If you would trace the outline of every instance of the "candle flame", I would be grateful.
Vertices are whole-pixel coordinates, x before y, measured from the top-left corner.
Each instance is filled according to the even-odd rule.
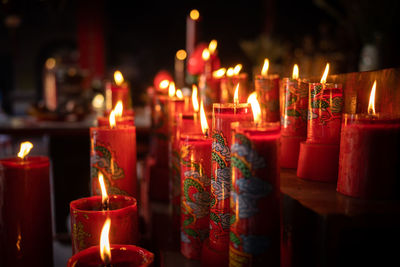
[[[207,136],[208,134],[208,130],[209,128],[204,109],[203,101],[201,101],[200,110],[200,116],[201,126],[203,134]]]
[[[182,50],[178,50],[176,54],[176,58],[179,60],[185,60],[187,56],[187,54],[185,50],[181,49]]]
[[[50,70],[54,68],[56,65],[56,61],[55,59],[51,57],[52,58],[48,58],[45,63],[46,68]]]
[[[226,69],[225,68],[221,68],[213,72],[213,74],[212,74],[214,78],[220,78],[224,76],[226,72]]]
[[[102,203],[104,206],[107,205],[108,200],[108,196],[106,188],[104,181],[104,178],[102,173],[100,171],[98,174],[98,179],[102,194]]]
[[[193,84],[192,89],[192,102],[194,111],[197,112],[199,111],[199,105],[197,95],[198,95],[198,91],[197,86]]]
[[[115,112],[113,109],[110,113],[109,118],[109,122],[110,128],[115,128],[116,125]]]
[[[320,82],[322,83],[326,83],[326,81],[329,71],[329,63],[327,63],[326,67]]]
[[[214,53],[216,50],[218,42],[215,40],[211,40],[209,44],[208,49],[211,55],[214,54]]]
[[[26,142],[22,142],[20,146],[20,150],[18,154],[17,155],[19,158],[24,159],[28,154],[33,147],[33,144],[31,142],[27,141]]]
[[[169,83],[169,80],[163,80],[159,83],[159,87],[162,89],[166,89],[169,85],[170,81]]]
[[[265,58],[261,73],[261,74],[263,77],[267,76],[269,67],[269,59],[267,58]]]
[[[205,61],[209,60],[210,56],[210,52],[209,49],[205,48],[202,53],[202,59]]]
[[[292,76],[292,79],[298,79],[299,77],[299,68],[297,64],[294,64]]]
[[[261,108],[259,103],[257,99],[257,94],[258,93],[254,92],[250,94],[246,102],[251,104],[253,114],[254,122],[257,123],[261,122]]]
[[[226,72],[226,74],[228,77],[232,77],[234,74],[234,69],[231,67],[230,66]]]
[[[242,68],[242,64],[238,64],[234,67],[233,72],[233,74],[236,75],[238,75],[240,72]]]
[[[118,70],[114,72],[114,77],[115,83],[119,86],[123,84],[124,80],[122,73]]]
[[[239,83],[238,83],[235,90],[234,95],[234,103],[237,104],[239,103],[238,90],[239,92]]]
[[[190,11],[190,18],[195,21],[199,19],[200,15],[199,11],[195,9],[194,9]]]
[[[376,87],[376,80],[375,80],[371,90],[369,101],[368,110],[368,114],[373,115],[377,114],[376,113],[375,108],[375,103]]]
[[[175,83],[171,81],[169,84],[169,97],[173,97],[175,94],[176,89],[175,88]]]
[[[181,90],[182,89],[177,89],[176,91],[176,95],[178,99],[183,99],[183,94]]]
[[[105,265],[109,265],[111,261],[111,252],[109,238],[109,232],[111,223],[111,219],[109,218],[107,218],[104,224],[101,232],[100,243],[100,256],[102,260]]]
[[[122,117],[123,111],[123,104],[121,100],[119,100],[116,105],[114,109],[115,118],[116,117]]]

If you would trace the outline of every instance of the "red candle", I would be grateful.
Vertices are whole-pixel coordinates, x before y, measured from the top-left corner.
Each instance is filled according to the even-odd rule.
[[[339,166],[339,173],[337,185],[337,191],[343,194],[355,197],[370,199],[398,199],[400,194],[398,179],[400,176],[400,159],[399,155],[400,143],[400,119],[382,114],[376,114],[374,105],[376,82],[371,93],[370,102],[369,114],[345,114],[343,118],[340,147]]]
[[[246,98],[249,93],[248,78],[248,73],[240,73],[242,66],[241,64],[237,64],[234,68],[229,68],[226,72],[226,77],[221,77],[220,86],[220,94],[219,98],[221,103],[229,103],[233,102],[234,93],[238,83],[241,90],[241,92],[245,92],[239,96],[239,102],[246,102]]]
[[[297,172],[297,176],[301,178],[326,182],[336,182],[338,173],[339,145],[340,138],[341,118],[343,102],[343,93],[341,84],[326,83],[326,79],[329,71],[329,64],[327,64],[325,71],[320,83],[309,83],[309,100],[307,134],[307,138],[305,142],[301,142],[300,149]]]
[[[1,171],[0,178],[0,201],[1,205],[0,222],[0,242],[1,246],[0,253],[0,266],[53,266],[52,235],[52,226],[49,173],[49,158],[42,156],[31,156],[26,157],[27,152],[25,155],[19,154],[17,158],[8,158],[0,160],[0,167]]]
[[[269,123],[242,122],[233,124],[231,155],[232,173],[231,211],[230,228],[229,266],[260,266],[264,265],[279,266],[280,258],[280,185],[279,147],[280,129],[279,122]]]
[[[279,75],[275,74],[268,74],[269,63],[268,59],[265,59],[261,74],[255,77],[255,89],[261,106],[262,116],[262,120],[266,122],[273,122],[280,121],[279,95]]]
[[[198,34],[198,23],[200,16],[199,11],[195,9],[193,9],[187,17],[186,22],[186,51],[188,54],[190,56],[194,50],[197,42]]]
[[[138,241],[138,222],[137,203],[135,198],[129,196],[113,195],[109,197],[108,206],[108,210],[103,210],[101,196],[94,196],[75,200],[70,203],[71,224],[72,234],[72,244],[73,254],[95,245],[99,244],[101,230],[106,219],[108,216],[113,222],[113,226],[110,233],[110,239],[112,244],[136,244]]]
[[[110,266],[117,267],[139,267],[152,266],[154,259],[154,254],[140,247],[132,245],[121,245],[111,244],[110,248],[111,252],[111,259]],[[100,246],[93,246],[78,253],[74,255],[69,259],[67,267],[92,267],[105,266],[100,256]]]
[[[209,245],[210,249],[221,252],[221,257],[228,261],[229,232],[230,222],[230,210],[229,201],[231,184],[230,165],[231,127],[231,122],[244,121],[251,121],[252,117],[250,105],[246,103],[238,104],[225,104],[215,103],[213,106],[213,132],[212,136],[213,140],[212,151],[212,166],[211,189],[210,220],[210,230]],[[202,260],[207,260],[206,253]]]
[[[114,110],[116,125],[118,126],[124,125],[126,126],[130,126],[128,125],[134,126],[134,114],[133,110],[124,110],[124,107],[122,101],[118,101],[115,107],[114,106]],[[105,116],[97,117],[97,123],[99,127],[104,126],[108,126],[109,124],[109,117],[111,112],[107,111],[104,112]]]
[[[297,168],[300,146],[300,142],[305,141],[307,132],[308,93],[308,83],[299,79],[298,76],[298,68],[296,64],[295,65],[292,78],[283,78],[280,89],[281,107],[281,167],[288,168]]]
[[[91,189],[92,195],[100,195],[100,190],[97,179],[99,171],[105,176],[105,183],[109,194],[124,195],[129,195],[137,198],[136,161],[136,128],[133,126],[117,126],[109,124],[112,126],[94,127],[90,127],[91,145]]]
[[[212,140],[208,135],[208,125],[204,110],[203,103],[200,110],[201,122],[201,126],[203,133],[193,133],[181,136],[180,142],[181,162],[180,167],[182,200],[181,205],[181,253],[186,257],[190,259],[201,259],[202,242],[208,237],[209,225],[209,219],[211,163],[211,152]]]

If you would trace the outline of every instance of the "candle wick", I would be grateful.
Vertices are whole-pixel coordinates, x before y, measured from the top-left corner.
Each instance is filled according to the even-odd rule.
[[[109,198],[108,198],[103,202],[102,203],[102,210],[105,211],[109,211]]]

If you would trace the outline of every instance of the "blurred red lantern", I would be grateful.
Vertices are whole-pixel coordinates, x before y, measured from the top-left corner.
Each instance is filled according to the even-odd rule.
[[[171,75],[168,71],[164,70],[160,70],[156,75],[154,79],[154,86],[158,92],[159,91],[165,92],[168,90],[169,82],[173,81],[173,79]]]

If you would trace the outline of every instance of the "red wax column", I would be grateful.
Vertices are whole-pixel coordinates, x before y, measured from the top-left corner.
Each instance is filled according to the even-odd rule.
[[[229,266],[280,266],[280,180],[279,149],[280,127],[279,122],[273,123],[266,123],[258,125],[252,122],[233,123],[231,155],[232,177],[230,241],[229,252]]]
[[[200,99],[204,101],[205,109],[211,111],[212,107],[212,104],[220,101],[220,79],[217,79],[211,76],[207,78],[204,74],[199,77],[199,89]]]
[[[280,121],[279,93],[279,75],[275,74],[265,76],[257,75],[255,79],[255,89],[257,93],[257,97],[261,107],[262,116],[262,120],[266,122],[273,122]]]
[[[241,121],[252,121],[252,114],[250,104],[221,104],[217,103],[213,105],[213,128],[212,163],[211,192],[210,217],[210,233],[209,244],[210,248],[219,251],[225,255],[222,256],[228,258],[229,233],[230,219],[230,210],[229,201],[231,184],[230,159],[231,133],[231,123]]]
[[[181,205],[181,253],[186,257],[190,259],[201,259],[202,242],[208,237],[209,227],[210,188],[211,166],[211,153],[212,139],[201,134],[195,134],[183,135],[180,142],[181,152],[181,163],[180,167],[182,200]]]
[[[121,117],[116,117],[116,125],[119,126],[134,126],[134,117],[132,116],[123,116]],[[100,127],[108,126],[109,124],[109,117],[98,117],[97,120],[97,125]]]
[[[118,126],[114,128],[106,127],[90,127],[91,145],[91,189],[92,195],[101,195],[100,188],[98,182],[98,174],[99,170],[103,174],[108,194],[123,195],[128,195],[137,198],[136,155],[136,128],[133,126]]]
[[[387,118],[376,116],[372,116],[361,114],[345,114],[343,118],[340,146],[339,167],[339,173],[337,185],[337,191],[348,196],[371,199],[399,199],[400,195],[399,184],[398,178],[400,177],[400,119]]]
[[[302,81],[298,79],[282,78],[280,90],[281,116],[281,166],[287,168],[297,168],[300,145],[300,142],[305,141],[307,133],[307,123],[308,101],[308,83]]]
[[[19,158],[9,158],[0,160],[0,205],[1,209],[0,224],[0,266],[53,266],[52,237],[52,227],[50,193],[49,168],[49,158],[42,156],[28,156],[23,160]]]
[[[339,146],[343,100],[342,84],[323,83],[309,83],[309,106],[308,113],[307,140],[301,143],[298,163],[297,176],[307,179],[326,182],[336,182],[338,173]]]
[[[70,203],[71,224],[72,234],[72,248],[74,254],[85,249],[99,244],[100,237],[102,228],[107,217],[110,218],[112,222],[109,237],[110,243],[115,244],[136,244],[138,241],[138,215],[136,199],[132,197],[119,195],[113,195],[109,197],[109,210],[105,211],[102,210],[102,196],[96,196],[75,200]]]
[[[117,267],[141,267],[152,266],[154,259],[154,254],[150,252],[143,248],[132,245],[110,244],[111,254],[111,259],[110,266]],[[84,250],[72,256],[69,260],[67,266],[70,267],[92,267],[105,266],[100,256],[100,247],[97,245]]]
[[[239,83],[240,92],[242,92],[243,93],[239,95],[239,102],[245,102],[247,101],[247,97],[250,93],[250,88],[248,82],[248,74],[246,73],[241,73],[237,75],[222,77],[220,83],[220,93],[219,100],[220,98],[220,103],[231,103],[233,102],[234,94],[237,84]]]
[[[180,138],[183,134],[192,133],[201,133],[200,119],[197,113],[183,113],[175,114],[176,118],[176,125],[174,133],[173,131],[172,152],[172,179],[170,179],[170,204],[172,211],[173,225],[179,230],[180,221],[181,187],[181,180],[180,165],[181,161],[180,150]]]

